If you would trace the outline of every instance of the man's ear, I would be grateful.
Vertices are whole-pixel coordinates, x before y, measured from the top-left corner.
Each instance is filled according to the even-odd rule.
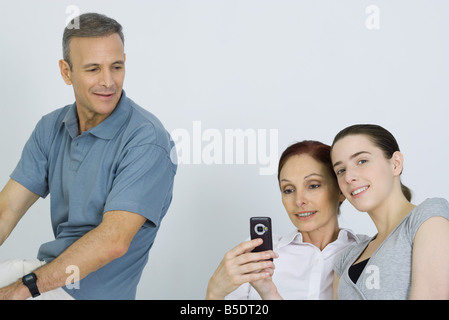
[[[403,168],[403,164],[404,160],[402,153],[398,151],[397,151],[395,152],[394,152],[391,159],[393,167],[393,172],[395,176],[399,176],[402,172]]]
[[[71,69],[67,61],[66,61],[62,59],[60,60],[59,61],[59,66],[61,75],[64,81],[67,85],[71,85],[72,84],[71,75]]]

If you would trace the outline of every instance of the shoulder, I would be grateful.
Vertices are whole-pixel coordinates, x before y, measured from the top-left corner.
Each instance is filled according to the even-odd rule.
[[[437,215],[442,214],[446,214],[449,210],[449,203],[446,199],[442,198],[428,198],[415,208],[418,210],[422,212],[429,212],[427,211],[434,212],[436,216]]]
[[[74,108],[74,104],[71,104],[57,109],[49,113],[42,116],[38,123],[38,126],[42,128],[49,128],[62,125],[63,121],[67,114],[69,112]]]
[[[67,106],[57,109],[41,117],[41,118],[37,123],[33,131],[33,135],[34,141],[42,147],[47,145],[52,142],[57,133],[63,124],[64,118],[70,111],[73,105],[67,105]]]
[[[438,216],[443,217],[449,220],[449,204],[447,200],[442,198],[429,198],[424,201],[420,204],[415,207],[410,213],[406,225],[410,233],[411,238],[412,236],[413,238],[417,230],[422,224],[424,222],[430,218]]]
[[[161,122],[155,115],[138,105],[132,100],[128,98],[128,103],[131,109],[127,132],[133,139],[133,145],[152,144],[159,146],[169,153],[173,145],[170,135]]]
[[[448,201],[442,198],[429,198],[424,201],[413,209],[404,220],[403,229],[408,240],[410,244],[414,243],[415,236],[418,230],[424,222],[428,220],[433,217],[443,217],[449,220],[449,205]]]

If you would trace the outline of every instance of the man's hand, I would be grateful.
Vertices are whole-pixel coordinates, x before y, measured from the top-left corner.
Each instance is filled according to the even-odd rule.
[[[28,288],[24,285],[23,284],[21,279],[10,285],[0,289],[0,300],[23,300],[27,299],[31,297],[31,295]]]

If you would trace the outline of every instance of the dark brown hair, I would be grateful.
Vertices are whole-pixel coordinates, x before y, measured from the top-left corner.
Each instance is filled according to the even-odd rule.
[[[395,151],[400,151],[399,146],[396,140],[392,134],[387,130],[379,125],[369,124],[357,124],[348,127],[340,131],[335,137],[331,148],[333,148],[336,142],[345,137],[349,135],[364,135],[368,137],[372,143],[382,150],[386,159],[391,159]],[[401,188],[404,195],[408,201],[411,201],[412,195],[411,190],[407,187],[401,183]]]

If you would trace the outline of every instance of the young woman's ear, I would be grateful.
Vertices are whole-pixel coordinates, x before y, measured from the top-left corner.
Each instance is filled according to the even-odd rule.
[[[399,151],[395,151],[397,152],[394,152],[391,159],[393,167],[393,171],[395,176],[399,176],[402,172],[403,168],[403,164],[404,160],[402,153]]]

